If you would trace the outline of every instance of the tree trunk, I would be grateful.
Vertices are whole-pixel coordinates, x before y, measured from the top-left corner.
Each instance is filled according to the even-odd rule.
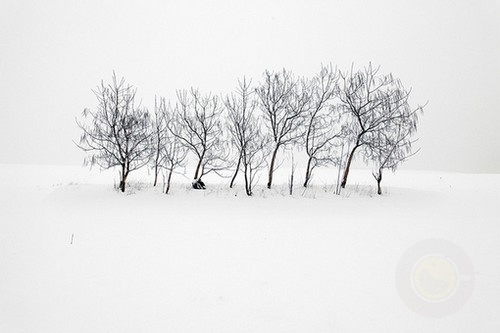
[[[337,176],[337,180],[335,189],[335,193],[336,195],[340,195],[341,190],[340,183],[340,178],[344,155],[343,156],[344,148],[344,144],[342,144],[342,147],[339,161],[338,165]]]
[[[378,189],[377,191],[378,195],[381,195],[382,193],[381,187],[382,175],[382,169],[379,169],[379,171],[377,179],[377,185]]]
[[[276,146],[273,152],[270,165],[268,179],[267,188],[270,189],[271,189],[273,178],[274,167],[277,154],[277,153],[279,149],[279,145],[276,145]]]
[[[154,174],[155,174],[154,178],[154,182],[153,186],[156,187],[157,183],[158,175],[158,165],[159,164],[155,163],[155,167]]]
[[[198,178],[202,164],[203,158],[204,157],[200,157],[197,165],[194,177],[194,180],[198,180]]]
[[[229,188],[233,188],[234,182],[238,173],[241,163],[242,158],[242,154],[240,153],[236,168],[235,172],[231,180]]]
[[[159,154],[159,149],[158,147],[155,159],[154,174],[154,182],[153,186],[156,187],[158,178],[158,170],[159,158],[160,152]]]
[[[251,176],[251,175],[252,174],[248,175],[248,165],[245,163],[244,177],[245,181],[245,189],[247,196],[251,196],[252,194]],[[250,181],[249,179],[250,177]]]
[[[312,156],[309,156],[308,163],[307,163],[305,179],[303,186],[304,187],[306,188],[307,187],[311,177],[312,169],[311,171]]]
[[[125,164],[122,164],[122,171],[121,176],[120,183],[119,187],[121,192],[125,192],[126,183],[126,179],[128,175],[128,171]]]
[[[173,169],[171,169],[170,168],[168,177],[167,182],[167,186],[165,192],[165,194],[168,194],[170,189],[171,183],[171,179],[173,171]]]
[[[344,171],[343,178],[341,183],[341,187],[344,188],[345,188],[349,172],[349,171],[353,158],[355,152],[359,146],[360,145],[356,145],[351,151],[349,155],[349,156],[346,167]]]

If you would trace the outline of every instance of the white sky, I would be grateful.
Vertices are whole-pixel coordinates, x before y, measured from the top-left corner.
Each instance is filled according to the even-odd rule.
[[[419,132],[421,152],[406,164],[404,168],[472,172],[500,172],[500,0],[463,1],[407,1],[397,0],[375,1],[179,1],[35,1],[1,0],[0,7],[0,163],[81,164],[84,155],[71,143],[80,136],[74,120],[85,107],[95,108],[96,101],[91,91],[102,80],[109,81],[113,70],[136,86],[145,106],[152,107],[155,94],[173,97],[175,89],[193,86],[218,93],[232,90],[238,77],[245,75],[258,81],[264,69],[278,69],[285,67],[300,75],[313,75],[321,64],[330,62],[345,69],[353,62],[361,67],[371,61],[382,66],[382,72],[391,72],[402,80],[404,85],[413,89],[413,104],[429,102],[422,119]]]

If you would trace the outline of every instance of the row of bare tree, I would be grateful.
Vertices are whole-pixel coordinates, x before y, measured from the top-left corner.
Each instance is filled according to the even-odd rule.
[[[365,69],[341,71],[331,66],[323,66],[313,78],[296,77],[289,71],[265,71],[262,80],[254,87],[249,79],[241,78],[235,91],[225,96],[205,94],[196,89],[178,91],[174,102],[161,97],[155,99],[154,113],[150,114],[147,109],[135,103],[136,89],[114,75],[110,84],[102,83],[94,92],[98,100],[97,111],[84,110],[83,119],[76,122],[83,132],[77,146],[90,154],[85,160],[104,169],[120,166],[120,190],[124,192],[129,173],[149,164],[154,171],[155,187],[161,170],[167,170],[165,193],[170,190],[172,174],[180,167],[185,166],[188,156],[193,156],[196,163],[193,188],[204,188],[202,178],[209,173],[231,173],[229,186],[233,187],[238,174],[243,173],[246,194],[250,196],[260,170],[267,168],[267,188],[271,188],[279,154],[289,149],[303,150],[308,155],[303,187],[310,185],[315,168],[322,166],[335,166],[342,175],[339,190],[346,186],[351,165],[356,155],[360,154],[366,163],[372,163],[379,194],[384,169],[394,170],[412,155],[413,135],[417,129],[418,117],[423,107],[411,108],[409,104],[410,91],[405,89],[399,80],[390,75],[379,75],[379,69],[369,64]]]

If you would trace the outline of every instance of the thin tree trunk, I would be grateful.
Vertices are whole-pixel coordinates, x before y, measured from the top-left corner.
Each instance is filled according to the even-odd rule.
[[[160,154],[160,150],[159,146],[157,147],[156,148],[155,164],[154,167],[154,182],[153,186],[156,187],[158,178],[158,173],[159,169],[158,167]]]
[[[251,196],[252,195],[251,176],[250,174],[250,180],[249,182],[248,170],[248,166],[245,162],[244,174],[245,184],[245,188],[247,196]]]
[[[165,194],[168,194],[171,186],[171,179],[173,171],[173,169],[171,169],[170,168],[168,177],[167,182],[167,186],[165,192]]]
[[[158,175],[158,164],[159,163],[155,162],[155,167],[154,174],[155,172],[154,182],[153,186],[156,187],[157,183]]]
[[[347,162],[346,167],[344,171],[343,177],[341,185],[342,188],[345,188],[347,181],[348,176],[350,167],[352,162],[353,158],[355,152],[359,146],[359,144],[357,144],[351,151]]]
[[[342,147],[339,162],[337,176],[337,181],[336,185],[335,192],[336,195],[340,195],[340,178],[341,170],[343,163],[343,158],[344,144],[342,144]]]
[[[270,165],[269,172],[267,187],[269,189],[271,189],[273,178],[274,167],[277,154],[277,153],[279,149],[279,145],[276,145],[276,146],[273,152]]]
[[[119,187],[121,192],[125,192],[126,183],[126,179],[128,175],[128,171],[125,164],[122,164],[122,170],[120,182],[120,186]]]
[[[381,185],[382,177],[382,169],[379,169],[379,171],[377,179],[377,185],[378,189],[377,191],[378,195],[382,195]]]
[[[240,153],[236,168],[235,172],[231,180],[229,188],[233,188],[234,182],[238,173],[241,163],[242,158],[242,154]]]
[[[194,177],[195,180],[198,180],[198,176],[200,172],[200,170],[202,165],[203,157],[200,157],[197,165]]]
[[[303,186],[303,187],[307,187],[311,177],[312,169],[311,171],[312,156],[309,156],[308,163],[307,163],[305,179]]]

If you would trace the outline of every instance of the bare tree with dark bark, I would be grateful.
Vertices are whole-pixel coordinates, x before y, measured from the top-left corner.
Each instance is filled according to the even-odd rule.
[[[84,109],[82,122],[77,120],[77,124],[83,132],[77,145],[82,150],[92,154],[84,160],[91,165],[97,165],[104,170],[117,166],[121,167],[119,188],[121,192],[125,192],[127,178],[131,172],[144,166],[149,162],[150,156],[151,121],[147,110],[135,105],[136,89],[132,86],[128,85],[123,78],[118,81],[114,72],[111,84],[106,84],[102,81],[97,89],[93,91],[98,100],[98,106],[96,111]]]
[[[165,193],[168,194],[170,190],[172,176],[177,168],[184,166],[184,162],[187,156],[187,150],[180,142],[178,138],[173,135],[170,129],[173,127],[172,122],[176,121],[174,117],[174,112],[164,97],[155,100],[155,119],[153,132],[154,136],[154,155],[153,153],[155,172],[155,186],[157,181],[158,175],[161,169],[166,170],[167,174],[165,182]]]
[[[298,142],[303,134],[302,127],[304,120],[304,116],[310,104],[310,93],[306,80],[298,80],[294,78],[291,72],[284,70],[277,72],[264,71],[264,80],[256,90],[257,95],[259,99],[259,104],[264,114],[268,128],[274,144],[269,165],[267,188],[271,189],[273,178],[273,174],[275,170],[277,154],[280,149],[288,147]]]
[[[261,123],[261,119],[256,117],[251,117],[249,123],[248,139],[243,152],[242,161],[245,183],[245,190],[247,195],[250,196],[253,194],[253,188],[258,178],[257,176],[259,171],[268,165],[266,162],[270,154],[271,148],[271,138],[263,133]]]
[[[257,104],[254,93],[251,88],[251,81],[247,81],[245,77],[241,80],[238,80],[238,86],[237,91],[227,96],[224,101],[227,111],[227,126],[228,132],[231,138],[231,144],[236,149],[237,161],[234,173],[231,179],[229,187],[232,188],[241,166],[244,155],[250,140],[253,140],[252,135],[255,129],[251,126],[255,126],[254,113]]]
[[[395,172],[397,167],[419,151],[412,152],[413,144],[417,141],[410,137],[416,132],[418,121],[418,114],[422,112],[423,107],[419,106],[416,110],[410,110],[408,104],[399,109],[400,117],[395,117],[392,121],[385,123],[383,127],[378,131],[370,143],[366,150],[365,160],[373,162],[375,169],[372,174],[377,183],[377,194],[382,195],[381,183],[384,169],[388,169]],[[393,107],[389,101],[383,108],[389,108]]]
[[[258,172],[264,168],[267,164],[267,159],[269,155],[270,151],[269,142],[266,137],[260,136],[259,135],[258,140],[256,140],[250,144],[248,149],[246,149],[243,155],[242,162],[242,166],[244,175],[245,185],[245,191],[248,196],[253,196],[253,189],[258,178]]]
[[[153,186],[157,186],[158,177],[161,167],[161,159],[162,149],[166,143],[166,137],[167,133],[166,126],[166,109],[167,107],[165,98],[162,97],[158,98],[155,95],[154,117],[152,120],[152,160],[152,166],[154,174],[154,179]]]
[[[236,165],[236,169],[231,180],[230,188],[232,188],[239,170],[242,170],[245,183],[245,191],[248,196],[253,195],[253,187],[257,178],[258,171],[264,168],[269,152],[270,137],[263,134],[261,118],[255,115],[255,110],[257,106],[257,102],[255,98],[255,93],[251,88],[251,82],[244,78],[238,82],[238,87],[236,92],[226,97],[225,104],[228,111],[228,118],[227,122],[228,132],[231,137],[231,143],[236,149],[238,159]]]
[[[343,122],[341,109],[332,103],[335,98],[338,90],[338,77],[337,70],[331,66],[322,66],[321,71],[311,80],[311,106],[305,116],[305,123],[306,129],[304,139],[304,145],[308,158],[306,166],[305,180],[302,186],[307,187],[312,179],[313,171],[316,167],[339,163],[335,150],[341,143],[344,132]]]
[[[347,112],[351,116],[347,124],[349,132],[349,150],[341,184],[341,188],[345,188],[347,181],[350,168],[356,152],[370,144],[380,130],[387,124],[402,116],[400,112],[408,107],[408,99],[410,92],[404,88],[400,81],[391,75],[378,75],[379,68],[373,68],[371,63],[363,70],[355,71],[351,68],[348,72],[340,73],[341,81],[339,95],[341,105]],[[390,104],[392,107],[383,107]]]
[[[198,90],[192,89],[188,91],[178,91],[178,103],[176,107],[176,114],[175,121],[170,122],[169,128],[172,134],[178,139],[180,143],[195,155],[197,162],[194,176],[193,187],[197,188],[197,184],[203,184],[202,177],[211,172],[218,173],[228,168],[226,143],[224,139],[221,118],[224,109],[220,101],[217,96],[207,95],[202,95]]]
[[[187,151],[184,146],[180,144],[179,140],[172,138],[172,140],[167,141],[167,144],[163,147],[162,152],[161,166],[167,171],[167,176],[165,188],[165,194],[169,193],[171,186],[171,182],[172,176],[176,169],[180,167],[184,167],[187,155]]]

